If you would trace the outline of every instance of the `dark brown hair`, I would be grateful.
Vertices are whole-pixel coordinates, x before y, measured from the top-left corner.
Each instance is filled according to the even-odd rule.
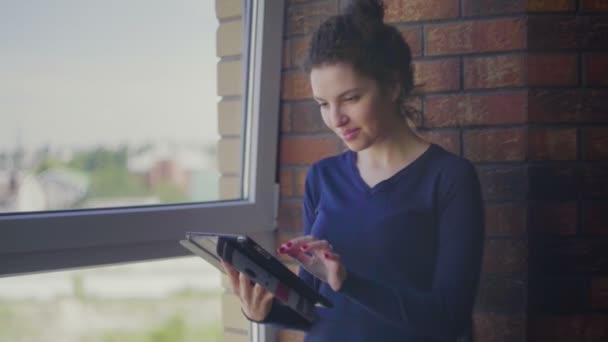
[[[315,67],[340,63],[349,63],[355,71],[364,76],[374,79],[385,89],[392,83],[397,82],[401,85],[402,90],[398,100],[401,113],[415,122],[420,114],[406,103],[414,87],[413,72],[411,62],[412,58],[410,47],[396,28],[383,22],[385,8],[382,0],[351,0],[341,15],[332,16],[321,24],[313,34],[304,67],[308,73]]]

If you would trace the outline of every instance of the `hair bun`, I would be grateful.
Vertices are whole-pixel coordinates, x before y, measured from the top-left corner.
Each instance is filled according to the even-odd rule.
[[[353,17],[356,21],[363,20],[370,20],[380,22],[382,23],[384,18],[384,4],[382,0],[350,0],[344,10],[344,15]]]

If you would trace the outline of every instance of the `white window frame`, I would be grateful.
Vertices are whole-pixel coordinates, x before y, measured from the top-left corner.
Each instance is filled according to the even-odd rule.
[[[252,30],[249,54],[249,71],[247,79],[247,117],[244,137],[248,140],[243,155],[248,161],[249,168],[243,168],[243,191],[247,199],[204,203],[177,204],[143,207],[92,209],[88,210],[0,214],[0,277],[37,272],[173,257],[190,254],[178,242],[186,231],[240,232],[259,237],[261,244],[273,247],[276,211],[278,196],[276,180],[277,151],[284,0],[244,0],[244,4],[251,7]]]

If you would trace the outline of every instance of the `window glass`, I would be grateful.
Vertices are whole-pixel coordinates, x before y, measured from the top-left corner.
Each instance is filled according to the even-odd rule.
[[[57,342],[112,342],[117,341],[152,342],[221,341],[222,332],[221,317],[221,291],[220,273],[197,256],[139,263],[0,278],[0,341]]]
[[[240,97],[242,81],[241,58],[242,18],[238,16],[219,21],[215,1],[185,0],[177,2],[154,0],[137,1],[1,0],[0,8],[0,106],[0,212],[38,211],[210,201],[240,198],[242,101]],[[222,192],[221,184],[232,190]],[[218,45],[219,35],[226,38]]]

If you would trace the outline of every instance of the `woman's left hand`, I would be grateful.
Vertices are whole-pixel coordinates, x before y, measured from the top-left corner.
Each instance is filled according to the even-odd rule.
[[[334,253],[331,245],[325,240],[318,240],[310,235],[305,236],[290,240],[279,247],[278,252],[282,254],[286,254],[297,260],[300,265],[307,271],[329,285],[334,291],[338,291],[346,278],[347,273],[341,261],[339,254]]]

